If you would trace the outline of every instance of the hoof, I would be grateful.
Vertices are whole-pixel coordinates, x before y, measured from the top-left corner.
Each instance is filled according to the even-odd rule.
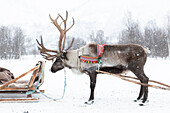
[[[139,102],[139,100],[134,100],[134,102]]]
[[[136,102],[140,103],[139,106],[143,106],[148,105],[146,104],[150,101],[148,100],[147,99],[144,103],[144,99],[138,99],[140,100],[137,99],[133,101]]]
[[[140,106],[146,106],[148,104],[149,100],[148,100],[144,102],[142,102],[138,105]]]
[[[146,106],[144,105],[146,104],[143,103],[139,104],[139,106]]]
[[[139,99],[133,101],[136,102],[142,102],[142,99],[137,100]]]
[[[84,104],[90,105],[94,103],[94,100],[90,100],[92,101],[85,102]]]

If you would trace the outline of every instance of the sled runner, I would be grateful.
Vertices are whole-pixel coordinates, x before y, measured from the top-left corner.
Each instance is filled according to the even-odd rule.
[[[32,98],[32,94],[34,93],[38,93],[37,90],[42,85],[44,81],[44,71],[45,63],[43,61],[39,61],[36,66],[37,67],[35,67],[16,78],[4,84],[0,85],[0,93],[5,95],[6,94],[15,94],[17,93],[24,94],[22,93],[26,94],[26,98],[0,98],[0,102],[29,102],[29,101],[34,102],[38,101],[38,99],[36,98]],[[30,80],[24,80],[26,81],[20,80],[20,79],[27,75],[29,73],[30,73],[33,72],[32,76],[31,76]],[[44,90],[39,90],[40,92],[44,92]]]

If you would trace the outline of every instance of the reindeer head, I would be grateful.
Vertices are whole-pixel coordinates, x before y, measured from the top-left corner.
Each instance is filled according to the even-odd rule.
[[[65,49],[65,45],[66,35],[67,31],[68,31],[73,27],[74,23],[74,18],[72,18],[73,20],[73,24],[67,29],[66,25],[68,17],[68,13],[66,10],[66,19],[64,19],[59,13],[56,19],[52,19],[50,15],[49,14],[50,19],[55,26],[56,26],[60,33],[59,42],[58,46],[59,48],[58,52],[57,50],[53,50],[47,49],[44,47],[42,36],[41,37],[41,42],[40,44],[38,40],[36,40],[39,46],[38,47],[39,50],[41,55],[46,59],[49,60],[53,60],[55,57],[56,59],[51,68],[51,72],[55,72],[54,73],[64,68],[64,62],[62,61],[67,60],[68,60],[67,55],[67,51],[72,47],[74,40],[74,39],[73,37],[71,44],[67,47],[69,48]],[[57,21],[57,20],[60,18],[62,21],[59,25]],[[63,29],[61,27],[64,22]]]

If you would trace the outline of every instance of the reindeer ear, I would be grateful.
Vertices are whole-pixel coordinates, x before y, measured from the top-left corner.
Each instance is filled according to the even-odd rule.
[[[68,60],[67,56],[67,52],[65,51],[64,50],[61,56],[62,59],[64,59]]]

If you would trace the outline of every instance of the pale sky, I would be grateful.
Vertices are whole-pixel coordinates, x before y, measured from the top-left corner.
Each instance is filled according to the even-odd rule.
[[[145,26],[149,20],[155,20],[158,25],[162,26],[166,24],[166,17],[170,9],[170,0],[0,0],[0,12],[1,16],[0,21],[0,25],[12,25],[21,27],[25,32],[28,36],[37,38],[37,36],[42,35],[48,38],[57,34],[57,29],[50,23],[49,12],[54,19],[58,13],[65,16],[65,11],[68,10],[69,14],[69,20],[68,24],[72,22],[71,16],[75,18],[75,25],[72,30],[69,31],[70,35],[73,36],[86,37],[92,30],[96,31],[101,29],[104,30],[105,34],[109,36],[118,33],[123,27],[124,18],[128,11],[132,13],[132,19],[137,20],[141,23],[141,26]]]

